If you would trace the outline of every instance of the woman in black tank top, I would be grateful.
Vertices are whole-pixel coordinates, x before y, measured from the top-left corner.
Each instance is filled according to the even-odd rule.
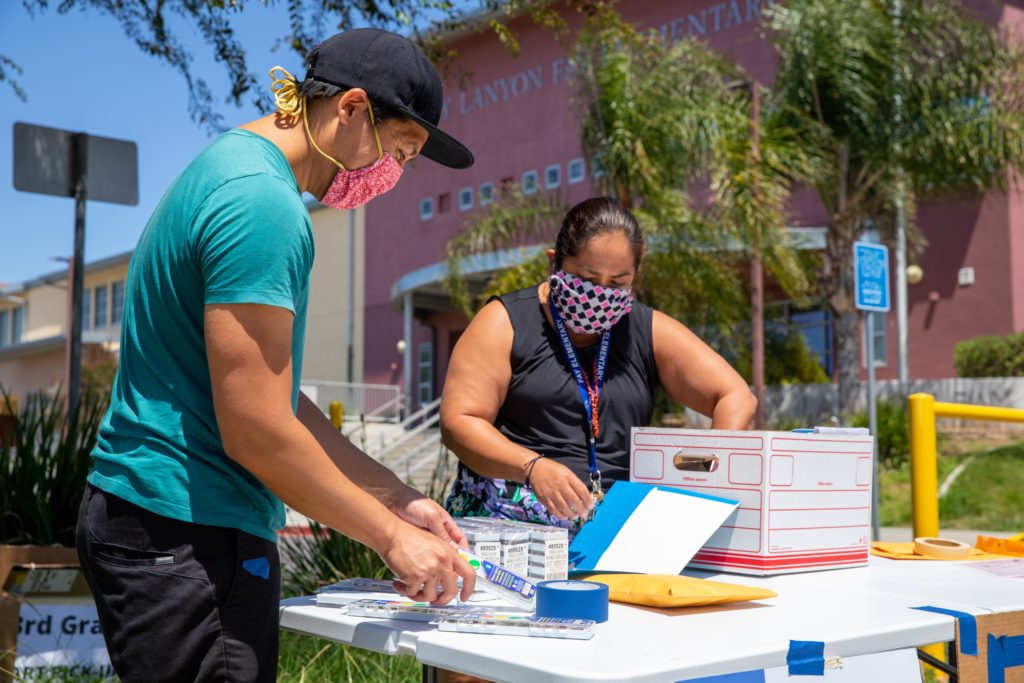
[[[546,283],[491,299],[472,321],[453,350],[441,404],[441,426],[445,444],[460,458],[459,470],[446,506],[453,516],[491,516],[577,528],[601,494],[615,480],[628,479],[630,427],[650,424],[654,389],[661,384],[671,398],[711,417],[713,429],[748,429],[756,402],[742,378],[715,352],[680,323],[632,299],[630,291],[647,249],[635,217],[611,198],[593,198],[576,205],[566,215],[549,258],[553,273]]]

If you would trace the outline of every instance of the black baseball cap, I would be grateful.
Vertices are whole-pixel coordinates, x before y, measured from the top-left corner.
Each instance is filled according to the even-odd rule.
[[[420,152],[422,156],[448,167],[460,169],[470,167],[474,161],[473,155],[467,147],[437,127],[442,112],[443,90],[441,78],[422,50],[409,39],[381,29],[362,28],[348,30],[328,38],[312,49],[307,57],[307,77],[345,89],[357,87],[365,90],[371,101],[387,105],[427,129],[429,137]]]

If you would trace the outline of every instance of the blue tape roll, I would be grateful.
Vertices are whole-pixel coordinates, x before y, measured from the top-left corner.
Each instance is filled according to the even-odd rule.
[[[608,620],[609,589],[607,585],[595,582],[578,580],[549,580],[540,582],[537,587],[536,600],[536,613],[537,617],[580,619],[588,619],[600,623]]]

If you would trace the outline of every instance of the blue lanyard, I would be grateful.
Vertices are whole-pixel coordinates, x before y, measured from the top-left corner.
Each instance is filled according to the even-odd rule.
[[[578,387],[584,410],[584,421],[587,426],[588,440],[588,463],[592,490],[596,497],[601,492],[601,477],[596,454],[596,441],[592,419],[592,406],[582,368],[577,358],[570,336],[553,300],[549,294],[549,305],[554,323],[562,343],[565,354]],[[596,395],[599,396],[602,388],[610,342],[610,330],[606,330],[601,337],[595,376]]]

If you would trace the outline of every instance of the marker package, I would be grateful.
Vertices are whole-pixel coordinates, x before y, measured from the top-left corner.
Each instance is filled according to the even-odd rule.
[[[470,542],[471,550],[485,558],[521,575],[531,575],[530,565],[538,565],[544,568],[543,574],[563,578],[568,572],[568,551],[569,541],[567,529],[503,518],[470,517],[456,519],[462,529],[497,531],[502,531],[502,546],[501,557],[497,561],[477,551]],[[528,546],[525,553],[528,557],[527,564],[521,564],[524,552],[518,545],[524,539],[518,534],[512,532],[529,531]]]
[[[500,565],[502,554],[502,546],[500,530],[491,527],[491,525],[460,524],[460,528],[465,536],[472,552],[482,558]]]
[[[554,567],[536,564],[531,561],[529,566],[528,577],[532,582],[537,583],[541,581],[567,579],[568,577],[568,570],[564,560],[559,567]]]
[[[502,554],[500,564],[512,572],[523,576],[527,574],[530,555],[530,532],[525,529],[521,529],[511,526],[501,526]]]
[[[438,629],[442,631],[478,633],[501,635],[543,637],[586,640],[593,637],[595,622],[590,620],[551,618],[519,616],[472,615],[446,617],[438,623]]]
[[[535,604],[536,585],[525,578],[463,549],[459,549],[459,554],[477,572],[477,586],[493,594],[501,600],[526,611],[532,612]]]

